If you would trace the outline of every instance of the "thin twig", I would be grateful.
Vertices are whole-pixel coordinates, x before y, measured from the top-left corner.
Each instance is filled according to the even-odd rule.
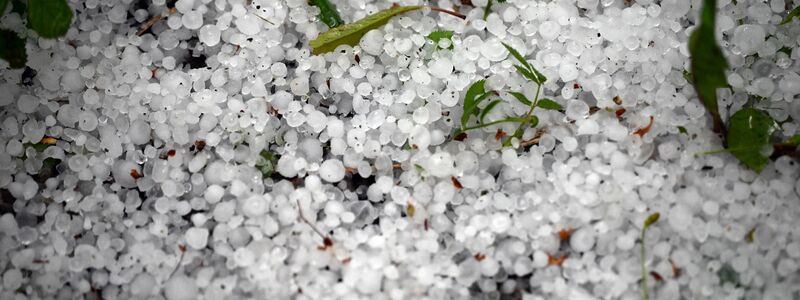
[[[520,142],[520,146],[522,147],[526,147],[534,145],[537,145],[540,141],[541,137],[543,136],[546,131],[545,129],[538,129],[535,134],[533,138]]]
[[[453,16],[457,17],[461,19],[466,19],[466,16],[462,14],[452,11],[438,7],[432,6],[428,8],[430,8],[433,11],[435,11],[444,13],[449,14]]]
[[[307,219],[305,217],[303,213],[299,199],[296,199],[296,201],[298,209],[299,217],[303,222],[307,224],[324,240],[329,238],[328,236],[324,234],[313,224]]]
[[[158,22],[163,19],[163,18],[172,14],[176,12],[176,8],[174,7],[169,9],[168,9],[165,14],[161,14],[154,16],[145,22],[142,26],[137,32],[136,35],[139,36],[143,35],[143,34]]]

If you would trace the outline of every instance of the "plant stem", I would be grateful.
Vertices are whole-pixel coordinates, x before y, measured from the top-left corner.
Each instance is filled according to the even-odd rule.
[[[538,104],[541,88],[541,84],[537,84],[536,94],[528,112],[524,115],[523,120],[529,120],[536,107]],[[519,126],[515,131],[513,135],[508,138],[503,144],[503,146],[511,146],[511,141],[514,137],[521,138],[523,127],[527,122],[522,122]]]
[[[641,236],[640,251],[641,256],[640,263],[641,261],[642,283],[642,292],[643,300],[649,300],[649,294],[647,280],[646,258],[645,239],[645,234],[647,230],[648,226],[645,226],[642,230]]]
[[[433,6],[429,6],[429,8],[433,11],[441,12],[444,13],[449,14],[453,16],[457,17],[461,19],[466,19],[466,16],[462,14],[449,10],[438,7]]]
[[[464,128],[459,131],[463,132],[475,129],[483,128],[494,125],[502,123],[509,123],[514,122],[525,123],[527,119],[523,118],[513,117],[508,117],[510,118],[506,118],[494,121],[488,123],[484,123],[469,127]]]

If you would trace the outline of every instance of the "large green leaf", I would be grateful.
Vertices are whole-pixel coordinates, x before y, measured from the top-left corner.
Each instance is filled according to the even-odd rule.
[[[461,118],[461,122],[462,128],[466,128],[466,125],[469,120],[469,118],[477,108],[478,101],[480,97],[486,94],[484,88],[485,80],[478,80],[471,85],[468,89],[465,95],[464,102],[464,112]]]
[[[71,25],[73,14],[71,9],[65,0],[28,0],[28,8],[27,17],[30,27],[38,33],[40,37],[49,38],[56,38],[65,35]]]
[[[765,167],[769,160],[768,156],[763,154],[763,150],[770,145],[770,141],[773,133],[776,127],[776,123],[766,112],[752,108],[744,108],[733,115],[730,120],[730,126],[727,133],[728,151],[743,163],[755,171],[760,172]]]
[[[793,18],[798,17],[800,17],[800,6],[798,6],[788,13],[786,17],[784,18],[780,24],[781,25],[787,24],[791,22]]]
[[[322,22],[326,24],[330,28],[334,28],[344,24],[345,23],[338,12],[335,6],[328,0],[309,0],[310,4],[319,8],[320,11],[318,16]]]
[[[700,16],[700,22],[696,29],[692,32],[688,42],[689,49],[691,56],[691,72],[694,86],[700,100],[712,116],[714,124],[714,131],[720,133],[724,132],[724,126],[720,117],[716,94],[716,89],[728,86],[725,71],[729,66],[720,48],[716,43],[715,28],[716,0],[704,0]]]
[[[21,38],[15,33],[11,31],[3,29],[0,29],[0,58],[7,61],[11,68],[21,68],[25,66],[27,59],[25,44],[25,40]]]
[[[353,46],[359,43],[360,39],[368,32],[385,24],[394,16],[407,12],[421,9],[424,6],[398,6],[375,13],[353,23],[342,25],[320,34],[316,39],[312,40],[309,44],[311,46],[313,55],[332,51],[337,47],[345,44]]]

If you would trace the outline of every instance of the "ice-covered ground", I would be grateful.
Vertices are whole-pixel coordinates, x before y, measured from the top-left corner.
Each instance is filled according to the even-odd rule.
[[[722,147],[683,72],[689,67],[687,43],[700,7],[698,0],[661,0],[495,1],[492,14],[482,21],[486,0],[430,2],[468,15],[466,20],[426,10],[404,14],[365,36],[361,44],[314,57],[307,43],[326,29],[306,0],[179,0],[170,14],[139,37],[136,32],[152,15],[168,14],[165,0],[68,0],[77,15],[67,35],[57,40],[28,38],[29,71],[3,69],[0,81],[0,274],[0,298],[175,299],[637,299],[641,298],[640,234],[645,217],[658,211],[662,218],[646,232],[646,265],[651,299],[800,299],[800,169],[796,161],[783,156],[757,175],[728,154],[694,155]],[[717,29],[719,41],[731,65],[727,78],[733,89],[719,89],[723,117],[742,107],[753,96],[764,97],[754,105],[768,110],[788,136],[800,132],[800,22],[777,25],[800,1],[720,0]],[[538,110],[539,125],[503,149],[497,131],[514,132],[514,123],[471,131],[462,142],[449,137],[461,116],[465,87],[485,77],[487,90],[522,90],[531,98],[537,87],[519,76],[501,42],[512,45],[549,78],[541,94],[565,106],[565,112]],[[392,6],[384,1],[333,0],[346,22]],[[529,109],[501,92],[504,102],[486,118],[522,115]],[[438,48],[425,38],[432,30],[453,30],[452,46]],[[263,149],[279,157],[276,174],[262,179]],[[14,12],[2,16],[2,27],[18,28],[23,20]],[[41,152],[32,146],[45,138],[52,145]],[[650,132],[636,135],[653,118]]]

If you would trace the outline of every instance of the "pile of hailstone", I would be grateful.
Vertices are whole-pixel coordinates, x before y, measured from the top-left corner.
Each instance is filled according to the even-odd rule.
[[[482,19],[487,0],[441,0],[428,3],[465,14],[466,20],[428,11],[409,12],[366,34],[359,44],[312,56],[307,43],[327,29],[307,0],[69,0],[76,16],[66,36],[56,40],[28,38],[28,70],[12,70],[0,61],[0,298],[119,299],[639,299],[644,265],[651,299],[797,299],[800,295],[800,174],[797,161],[782,156],[757,175],[728,154],[696,155],[722,146],[684,73],[689,66],[687,39],[696,23],[701,0],[521,0],[495,1],[487,18]],[[756,95],[787,136],[800,133],[800,22],[778,25],[797,0],[719,0],[717,36],[731,67],[727,72],[731,89],[719,89],[723,116],[732,114]],[[565,111],[536,111],[540,125],[523,133],[522,141],[538,141],[506,148],[494,137],[499,129],[512,133],[514,123],[470,131],[463,141],[449,137],[461,117],[465,87],[484,78],[488,90],[520,90],[532,96],[536,87],[519,76],[501,42],[514,46],[548,77],[541,94],[565,106]],[[348,23],[391,6],[386,1],[332,0]],[[523,114],[528,109],[502,94],[504,101],[488,118]],[[453,30],[452,48],[435,46],[425,38],[432,30]],[[643,220],[656,211],[662,216],[640,240]],[[0,27],[12,27],[24,22],[16,13],[5,13]],[[263,171],[264,151],[278,158],[272,173]],[[140,36],[136,33],[153,15],[166,15]],[[645,135],[632,134],[652,119],[654,123]],[[399,5],[427,4],[416,0],[400,0]],[[647,247],[643,262],[639,246]],[[46,149],[33,147],[47,140]],[[625,108],[619,119],[613,112]]]

